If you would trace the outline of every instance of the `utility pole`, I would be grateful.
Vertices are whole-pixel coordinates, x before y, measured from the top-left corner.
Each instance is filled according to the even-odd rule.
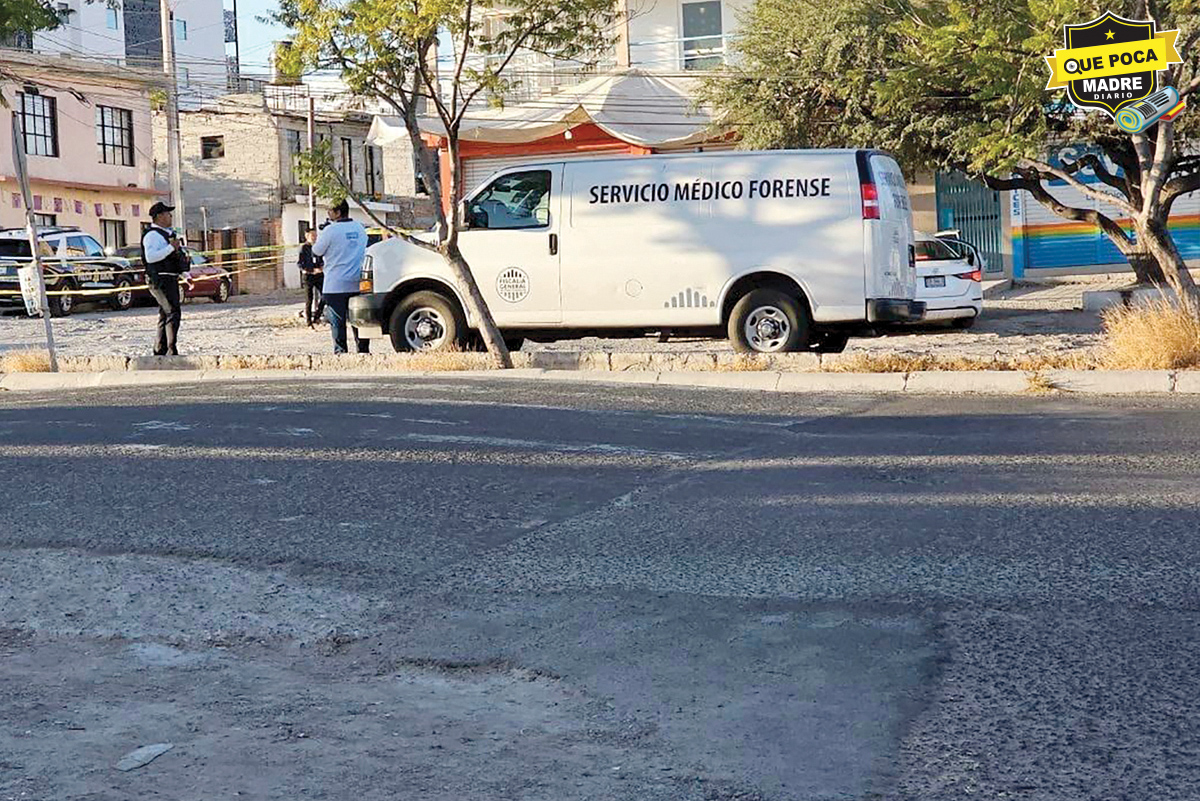
[[[240,37],[238,25],[238,11],[237,0],[233,0],[232,6],[233,22],[233,31],[235,48],[236,84],[234,91],[238,93],[242,93],[242,87],[240,71],[241,66],[240,61]]]
[[[170,177],[171,203],[175,208],[176,229],[183,232],[183,238],[186,242],[186,218],[182,185],[181,165],[182,166],[177,76],[175,58],[173,20],[168,0],[160,0],[160,17],[161,25],[163,70],[168,79],[167,130],[168,160]]]
[[[32,265],[21,268],[21,286],[27,309],[31,315],[38,309],[43,320],[51,372],[58,372],[58,366],[50,313],[31,194],[27,165],[22,117],[15,109],[12,113],[12,139],[13,158],[26,212],[26,225],[32,260]]]
[[[311,87],[308,87],[307,135],[309,158],[312,160],[315,146],[315,100],[313,96]],[[308,184],[308,205],[310,229],[315,230],[317,226],[317,213],[315,193],[315,186],[312,182]]]

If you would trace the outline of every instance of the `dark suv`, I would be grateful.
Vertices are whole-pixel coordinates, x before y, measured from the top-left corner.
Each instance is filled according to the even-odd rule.
[[[108,303],[115,310],[125,310],[133,304],[133,292],[128,288],[135,285],[138,276],[128,260],[109,254],[94,237],[74,227],[38,227],[38,237],[48,292],[63,292],[48,296],[51,315],[57,317],[69,315],[79,302],[86,302],[94,298]],[[14,290],[19,291],[18,268],[30,261],[32,255],[26,230],[22,228],[0,229],[0,305],[23,306],[24,302],[19,294],[9,294]],[[76,293],[80,290],[117,290],[110,293],[92,296]]]

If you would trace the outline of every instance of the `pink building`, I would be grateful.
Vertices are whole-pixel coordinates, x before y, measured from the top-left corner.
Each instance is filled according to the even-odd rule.
[[[4,48],[0,54],[6,70],[0,88],[9,109],[0,118],[0,227],[24,226],[25,212],[13,162],[12,139],[12,115],[20,115],[24,128],[34,210],[43,225],[78,226],[106,244],[117,247],[137,241],[150,204],[161,195],[155,189],[151,109],[152,95],[163,80],[162,73]]]

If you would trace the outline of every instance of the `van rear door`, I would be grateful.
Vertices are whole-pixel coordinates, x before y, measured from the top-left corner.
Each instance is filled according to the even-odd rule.
[[[857,158],[862,185],[865,262],[867,298],[881,308],[886,305],[890,310],[880,316],[868,314],[881,322],[891,319],[911,319],[914,315],[919,319],[920,309],[891,301],[910,301],[916,297],[916,276],[913,247],[914,243],[911,207],[902,170],[893,158],[881,152],[858,151]]]

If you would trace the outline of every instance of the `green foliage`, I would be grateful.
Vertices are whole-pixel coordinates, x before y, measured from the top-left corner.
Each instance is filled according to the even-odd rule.
[[[297,176],[301,183],[313,185],[316,196],[324,199],[332,206],[337,204],[342,200],[351,197],[353,193],[349,189],[334,164],[332,143],[327,139],[317,141],[312,150],[300,153],[296,158],[295,168]]]
[[[0,0],[0,39],[6,39],[23,34],[28,34],[35,31],[53,29],[63,21],[54,3],[47,0]]]
[[[819,4],[810,0],[758,0],[745,16],[743,34],[735,43],[740,65],[708,81],[704,94],[740,126],[746,144],[753,147],[878,146],[896,153],[909,168],[962,169],[972,174],[1006,175],[1022,158],[1043,158],[1049,142],[1090,142],[1119,157],[1132,155],[1132,143],[1105,114],[1075,114],[1064,93],[1045,91],[1049,73],[1044,57],[1063,46],[1063,24],[1088,21],[1108,9],[1129,18],[1146,18],[1140,3],[1058,0],[831,0]],[[1160,29],[1182,28],[1181,45],[1200,29],[1197,0],[1154,4]],[[1196,76],[1200,47],[1189,46],[1174,79],[1181,87]],[[1176,122],[1176,135],[1192,135],[1200,121],[1190,109]]]

